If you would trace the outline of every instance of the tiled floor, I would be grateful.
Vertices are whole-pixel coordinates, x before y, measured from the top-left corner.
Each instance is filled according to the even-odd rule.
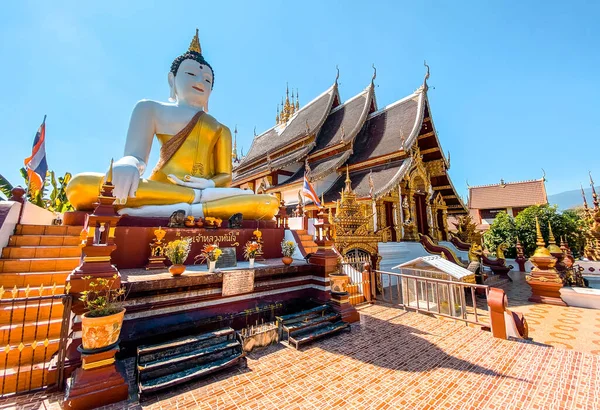
[[[436,409],[600,409],[600,356],[571,350],[559,349],[531,342],[518,342],[495,339],[487,332],[477,330],[454,321],[444,321],[386,306],[376,305],[361,309],[361,323],[353,326],[352,331],[308,346],[299,351],[277,345],[250,355],[247,369],[237,369],[181,388],[176,391],[152,397],[141,405],[135,402],[114,404],[111,409],[133,408],[156,409],[311,409],[334,408],[351,409],[366,408]],[[59,396],[37,397],[38,403],[29,402],[31,409],[60,409]],[[21,404],[13,401],[0,404],[1,409]]]
[[[510,309],[523,313],[529,325],[529,336],[536,342],[552,345],[558,347],[596,354],[600,354],[600,310],[532,303],[527,300],[531,294],[529,286],[525,283],[524,274],[516,272],[510,272],[513,282],[503,287],[508,295]]]

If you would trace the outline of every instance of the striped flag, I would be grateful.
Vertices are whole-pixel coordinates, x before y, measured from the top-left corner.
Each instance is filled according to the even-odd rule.
[[[304,196],[310,199],[316,205],[320,208],[321,206],[318,196],[315,191],[312,185],[308,180],[308,179],[305,173],[304,178],[302,192]]]
[[[43,122],[40,126],[35,136],[31,156],[25,159],[24,162],[27,172],[29,180],[29,189],[33,191],[38,191],[43,188],[48,168],[46,160],[45,143],[45,124],[46,116],[44,116]]]

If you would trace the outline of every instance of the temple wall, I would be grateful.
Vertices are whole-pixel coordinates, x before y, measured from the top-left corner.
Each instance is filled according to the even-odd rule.
[[[21,208],[21,204],[17,202],[11,201],[2,201],[0,204],[0,251],[8,245],[9,239],[11,235],[13,235],[16,226],[18,222],[19,214]]]

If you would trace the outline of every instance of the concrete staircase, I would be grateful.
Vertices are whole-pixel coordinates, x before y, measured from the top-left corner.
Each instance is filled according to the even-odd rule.
[[[3,249],[0,261],[0,356],[0,373],[3,377],[0,387],[0,395],[35,389],[52,383],[55,373],[49,371],[52,357],[58,350],[64,309],[61,299],[40,300],[39,296],[59,295],[64,293],[65,280],[71,271],[79,265],[81,250],[78,245],[81,227],[69,226],[17,225],[14,235],[10,237],[8,246]]]
[[[305,256],[311,253],[315,253],[318,248],[317,244],[313,241],[313,236],[309,234],[306,230],[294,230],[295,234],[297,235],[299,248],[303,256]]]

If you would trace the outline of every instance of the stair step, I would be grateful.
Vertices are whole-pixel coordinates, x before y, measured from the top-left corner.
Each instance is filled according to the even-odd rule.
[[[299,238],[302,242],[306,241],[308,242],[312,242],[314,241],[314,237],[312,235],[306,234],[298,234]]]
[[[19,224],[16,228],[15,235],[54,235],[75,236],[79,236],[83,228],[80,226],[72,226],[40,225],[23,225]]]
[[[305,316],[320,314],[326,311],[330,307],[327,305],[319,305],[319,306],[309,309],[295,313],[279,316],[278,315],[277,320],[283,322],[297,319],[301,319],[304,315]]]
[[[72,270],[78,266],[80,262],[80,257],[66,257],[64,258],[48,258],[26,259],[8,259],[0,260],[0,272],[8,273],[27,272],[48,272]]]
[[[243,358],[243,354],[234,354],[215,361],[197,366],[175,373],[153,379],[139,382],[139,393],[144,394],[181,384],[188,381],[201,377],[236,364]]]
[[[8,303],[0,305],[0,325],[21,322],[41,322],[53,317],[54,319],[61,318],[64,310],[62,300],[57,298],[53,300],[32,300],[27,303],[21,302],[14,305]]]
[[[59,338],[62,324],[62,317],[57,319],[53,319],[36,322],[15,323],[11,324],[0,325],[0,346],[6,346],[7,344],[32,343],[36,340],[39,342],[47,338],[52,339]]]
[[[199,358],[205,356],[223,351],[228,349],[232,349],[241,346],[238,340],[229,340],[227,341],[190,352],[179,354],[148,362],[138,365],[138,371],[142,372],[166,366],[172,366],[182,362]]]
[[[235,334],[233,328],[224,328],[215,331],[192,336],[187,336],[175,339],[165,343],[138,346],[137,350],[138,356],[149,354],[177,347],[208,340],[219,337],[222,337]]]
[[[323,337],[340,331],[349,328],[349,324],[341,321],[334,323],[322,324],[316,327],[308,329],[304,329],[296,333],[289,338],[289,342],[295,344],[297,349],[299,344],[303,343]]]
[[[6,362],[6,367],[16,367],[20,362],[22,366],[42,363],[50,360],[53,355],[58,351],[59,343],[59,339],[53,339],[48,341],[48,347],[44,346],[44,340],[38,341],[35,349],[34,350],[31,343],[27,343],[23,349],[20,352],[17,344],[10,345],[11,349],[8,353],[8,358],[4,349],[0,350],[0,374],[1,374]]]
[[[48,290],[47,292],[51,292],[50,287],[55,284],[63,286],[66,280],[66,279],[71,272],[71,270],[65,271],[45,272],[31,272],[9,273],[0,273],[0,284],[5,288],[5,298],[6,296],[6,292],[10,292],[13,287],[21,288],[25,289],[28,284],[31,287],[38,287],[43,284]],[[33,295],[39,295],[38,291],[34,289],[33,291]],[[62,292],[57,289],[56,294]],[[50,294],[45,292],[44,292],[44,294]]]
[[[3,248],[2,252],[2,259],[43,258],[55,258],[76,257],[80,257],[81,253],[81,248],[78,246],[16,246],[14,247],[11,246]]]
[[[78,246],[81,240],[78,236],[49,235],[14,235],[9,238],[9,246]]]
[[[306,320],[289,324],[282,327],[291,334],[300,330],[324,323],[325,322],[330,322],[340,319],[340,315],[333,312],[329,312],[322,316],[314,316]]]

